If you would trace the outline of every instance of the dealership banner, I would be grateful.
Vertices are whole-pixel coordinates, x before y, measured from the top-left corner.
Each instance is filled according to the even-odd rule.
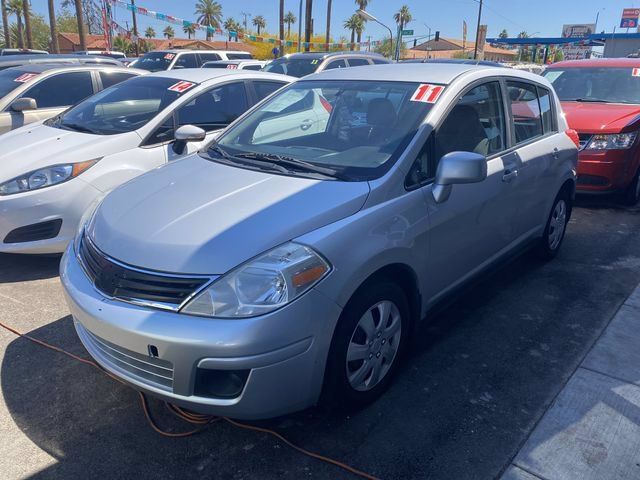
[[[627,8],[623,10],[620,26],[620,28],[638,28],[638,19],[640,16],[640,8]]]
[[[562,47],[565,60],[576,60],[589,58],[592,50],[590,46],[585,45],[581,45],[580,38],[586,43],[589,36],[595,33],[596,25],[594,24],[564,24],[562,32],[562,37],[576,39],[576,43],[569,44]]]
[[[220,28],[216,28],[209,26],[186,20],[167,14],[153,11],[141,6],[133,5],[124,0],[106,0],[111,4],[128,10],[134,12],[139,15],[147,16],[153,19],[185,27],[193,26],[198,30],[202,30],[211,35],[229,36],[254,42],[297,47],[298,41],[290,41],[247,34],[242,32],[230,30],[226,31]],[[313,42],[301,42],[301,47],[313,47],[327,49],[332,48],[349,49],[358,46],[365,47],[370,46],[377,46],[383,42],[377,41],[366,42],[355,43],[335,43]]]

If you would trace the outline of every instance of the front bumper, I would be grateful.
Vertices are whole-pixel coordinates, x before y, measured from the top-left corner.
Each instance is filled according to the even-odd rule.
[[[164,400],[198,412],[244,419],[268,418],[303,409],[316,403],[321,391],[325,364],[333,330],[341,312],[339,307],[322,294],[313,289],[286,307],[268,315],[247,319],[229,320],[203,318],[141,307],[105,297],[94,288],[82,269],[70,246],[61,262],[61,277],[66,299],[74,319],[79,336],[87,350],[100,365],[132,386]],[[250,370],[240,396],[233,398],[214,398],[194,395],[194,386],[198,369],[225,371]],[[153,374],[159,374],[165,379],[156,381]],[[116,358],[125,359],[126,364]]]
[[[631,183],[638,167],[638,147],[635,146],[627,150],[590,151],[582,150],[579,154],[577,169],[578,179],[577,190],[583,193],[610,193],[626,189]]]
[[[53,253],[62,253],[74,236],[81,218],[86,210],[104,194],[78,177],[62,184],[19,194],[0,197],[0,253],[28,253],[32,254]],[[6,236],[15,229],[58,219],[63,221],[59,232],[55,237],[41,240],[15,243],[5,243]]]

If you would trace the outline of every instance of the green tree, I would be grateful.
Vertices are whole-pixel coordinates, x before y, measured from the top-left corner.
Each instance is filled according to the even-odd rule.
[[[33,37],[31,25],[31,16],[29,0],[22,0],[22,5],[24,21],[25,25],[26,43],[28,48],[33,49]]]
[[[153,50],[154,50],[155,47],[153,43],[147,40],[143,41],[142,41],[140,45],[141,50],[143,53],[147,53]]]
[[[357,4],[358,8],[362,10],[366,10],[367,6],[371,3],[371,0],[355,0],[356,5]],[[362,40],[362,34],[364,31],[366,24],[366,20],[363,20],[363,25],[361,30],[357,37],[357,41],[359,44]]]
[[[113,50],[120,51],[127,54],[133,51],[134,47],[131,41],[126,38],[121,36],[118,36],[113,39]]]
[[[64,33],[78,33],[78,26],[77,21],[75,16],[66,9],[62,9],[58,14],[56,19],[57,27],[57,31]]]
[[[293,12],[289,11],[284,17],[284,21],[287,25],[287,37],[291,37],[290,36],[291,25],[297,22],[297,18]]]
[[[499,35],[498,37],[504,39],[509,37],[509,35],[506,29],[503,29]]]
[[[562,49],[561,48],[557,48],[554,55],[553,62],[559,62],[564,60],[564,53]]]
[[[83,21],[83,9],[82,0],[75,0],[74,3],[76,12],[76,16],[78,27],[79,40],[80,46],[80,50],[86,50],[86,30],[85,25]]]
[[[22,15],[23,11],[22,4],[22,0],[10,0],[7,6],[7,11],[11,14],[16,16],[16,23],[17,27],[16,32],[16,37],[18,48],[24,48],[24,41],[23,30]],[[10,36],[13,37],[13,34]]]
[[[392,45],[391,41],[387,38],[380,43],[374,47],[374,52],[379,53],[389,58],[393,56],[395,49],[395,44]],[[402,44],[400,48],[401,48],[400,53],[400,58],[405,58],[407,51],[406,46]]]
[[[394,14],[394,19],[398,25],[400,30],[404,29],[407,24],[412,21],[412,15],[407,5],[403,5],[398,12]]]
[[[214,28],[220,28],[222,20],[222,6],[217,1],[211,0],[197,0],[195,13],[197,16],[197,22],[201,24]],[[206,40],[211,40],[211,34],[207,28]]]
[[[44,16],[31,13],[31,21],[33,44],[33,48],[45,50],[49,48],[50,38],[50,29],[48,24],[44,17]],[[16,22],[9,25],[10,35],[14,45],[17,45],[18,33],[18,27]]]
[[[223,26],[226,32],[227,32],[228,40],[231,41],[233,40],[233,36],[231,33],[232,31],[238,33],[240,30],[240,24],[232,17],[228,17],[224,22]]]
[[[11,43],[11,37],[9,29],[8,11],[7,4],[6,0],[0,0],[0,7],[2,11],[3,32],[4,42],[6,48],[11,48],[12,44]]]
[[[262,30],[267,27],[266,26],[266,22],[265,18],[261,15],[257,15],[252,19],[252,23],[257,29],[257,34],[260,35]]]
[[[187,26],[183,26],[183,32],[188,35],[188,39],[191,39],[192,34],[193,35],[195,36],[196,30],[196,26],[193,24],[191,24]]]
[[[175,33],[172,27],[171,26],[167,26],[163,31],[163,36],[167,38],[169,40],[175,37]]]
[[[144,34],[147,39],[151,39],[155,37],[156,35],[156,33],[153,27],[149,26],[145,31],[145,34]]]
[[[354,14],[346,20],[343,25],[345,29],[350,30],[351,32],[350,46],[350,50],[354,50],[354,44],[357,32],[362,32],[364,25],[364,21],[358,14]]]

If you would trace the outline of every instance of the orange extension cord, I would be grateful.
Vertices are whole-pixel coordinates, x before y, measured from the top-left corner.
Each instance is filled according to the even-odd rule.
[[[154,431],[163,436],[176,438],[192,436],[204,430],[211,424],[223,420],[236,427],[256,432],[265,433],[273,436],[293,449],[305,455],[338,467],[355,475],[368,480],[379,480],[378,478],[359,470],[339,461],[330,458],[304,449],[294,444],[278,433],[272,430],[241,423],[225,417],[218,417],[188,412],[173,404],[165,403],[166,407],[179,418],[190,424],[199,426],[189,431],[178,433],[167,432],[161,429],[152,418],[146,397],[142,392],[138,392],[145,417]],[[117,382],[127,385],[123,381],[106,371],[95,362],[78,356],[56,346],[22,333],[0,321],[0,327],[16,335],[41,346],[65,355],[77,361],[96,368]]]

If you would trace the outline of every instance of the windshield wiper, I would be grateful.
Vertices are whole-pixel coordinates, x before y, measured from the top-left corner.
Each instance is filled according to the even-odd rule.
[[[612,102],[605,100],[601,99],[587,98],[578,98],[569,100],[567,101],[571,101],[589,103],[612,103]]]
[[[250,165],[258,168],[264,171],[266,166],[268,170],[275,170],[281,173],[290,173],[290,171],[283,166],[270,162],[264,162],[264,160],[253,161],[257,159],[238,156],[233,156],[218,146],[212,146],[208,149],[218,154],[226,161],[224,163],[233,165],[238,163],[246,165]]]
[[[334,169],[329,167],[324,167],[308,162],[291,157],[268,153],[254,152],[246,152],[235,156],[241,158],[253,159],[261,161],[268,160],[274,161],[281,165],[285,165],[300,170],[304,170],[343,180],[346,178]]]
[[[97,133],[93,130],[89,128],[79,124],[75,123],[67,123],[59,122],[59,126],[64,129],[76,131],[84,133],[96,134]]]

